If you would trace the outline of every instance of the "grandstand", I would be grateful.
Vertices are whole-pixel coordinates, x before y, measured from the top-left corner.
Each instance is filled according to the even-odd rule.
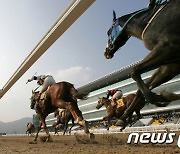
[[[111,89],[118,88],[122,90],[124,95],[125,96],[131,93],[135,93],[137,89],[137,85],[135,81],[130,77],[130,73],[132,69],[137,63],[136,63],[111,73],[103,77],[89,83],[77,89],[80,91],[90,92],[89,96],[87,100],[80,100],[78,101],[78,105],[80,109],[82,112],[84,119],[88,121],[93,125],[102,124],[102,118],[106,115],[106,111],[105,107],[103,107],[99,110],[96,109],[97,101],[98,101],[98,97],[102,97],[106,96],[106,92]],[[149,123],[144,120],[138,121],[134,123],[132,127],[137,127],[139,126],[152,125],[156,119],[156,122],[159,118],[164,119],[162,123],[161,124],[169,123],[172,124],[180,123],[179,116],[180,111],[180,107],[179,100],[171,103],[166,107],[157,107],[151,104],[146,104],[144,108],[141,111],[142,116],[143,114],[143,119],[147,119],[151,118],[151,122]],[[155,91],[154,92],[158,93],[163,90],[165,89],[165,90],[179,94],[180,92],[180,75],[179,75],[166,83],[153,90]],[[56,119],[55,120],[54,115],[55,114],[51,114],[47,117],[46,122],[47,124],[50,128]],[[146,72],[142,74],[142,78],[146,81],[152,74],[155,70],[151,70],[153,71]],[[160,124],[159,122],[155,125]],[[141,122],[144,121],[144,125],[143,122]]]

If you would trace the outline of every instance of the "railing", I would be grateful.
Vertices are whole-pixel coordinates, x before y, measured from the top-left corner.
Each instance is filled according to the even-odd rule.
[[[180,124],[167,124],[165,125],[153,125],[149,126],[137,127],[127,127],[121,132],[120,129],[122,127],[110,128],[108,132],[107,129],[103,128],[101,129],[97,129],[91,130],[90,128],[90,132],[94,133],[95,134],[106,134],[121,133],[125,133],[140,132],[154,132],[171,131],[169,132],[176,131],[180,131]],[[73,130],[72,129],[71,134],[77,134],[75,133],[82,134],[84,133],[84,130]]]

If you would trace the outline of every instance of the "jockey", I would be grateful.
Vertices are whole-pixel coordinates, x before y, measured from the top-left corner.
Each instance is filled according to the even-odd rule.
[[[123,95],[122,90],[116,89],[112,89],[114,90],[108,90],[107,95],[107,99],[109,99],[109,96],[112,96],[112,99],[111,99],[113,102],[113,107],[117,105],[116,100],[120,99]]]
[[[156,4],[160,4],[163,0],[150,0],[148,6],[146,7],[150,8],[153,8]],[[166,0],[163,2],[169,2],[171,0]]]
[[[34,80],[37,80],[37,84],[41,86],[42,86],[40,91],[39,92],[39,96],[38,100],[39,100],[42,93],[47,90],[48,86],[52,85],[52,84],[56,83],[54,79],[51,75],[42,75],[38,76],[34,76],[30,79],[28,79],[28,82],[30,82]]]

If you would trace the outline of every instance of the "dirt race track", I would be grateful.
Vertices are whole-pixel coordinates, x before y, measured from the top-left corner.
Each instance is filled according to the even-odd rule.
[[[134,144],[127,144],[128,134],[109,134],[105,135],[96,135],[96,138],[94,142],[90,142],[85,137],[81,135],[75,136],[74,135],[68,136],[70,135],[64,136],[52,136],[53,140],[53,142],[43,142],[39,139],[37,143],[38,144],[30,144],[34,137],[22,136],[0,136],[0,154],[16,154],[20,153],[25,154],[76,154],[132,154],[167,154],[171,154],[180,153],[180,149],[177,145],[178,136],[176,133],[176,137],[174,143],[170,144],[140,144],[142,143]]]

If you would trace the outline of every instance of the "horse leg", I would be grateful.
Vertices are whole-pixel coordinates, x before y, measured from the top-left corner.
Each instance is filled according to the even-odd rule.
[[[83,126],[84,130],[84,132],[91,138],[89,139],[94,139],[95,135],[94,137],[94,134],[90,133],[89,130],[88,126],[88,122],[83,119],[82,113],[79,109],[77,105],[77,102],[73,102],[71,103],[72,102],[68,103],[67,108],[71,113],[72,115],[79,125]]]
[[[138,90],[134,99],[130,105],[125,111],[124,113],[120,118],[116,124],[120,126],[124,126],[123,127],[127,125],[127,123],[126,119],[132,114],[133,114],[134,111],[140,107],[138,106],[146,105],[141,103],[145,103],[144,100],[143,96],[140,90]],[[157,80],[159,75],[159,71],[160,72],[163,72],[158,70],[162,68],[159,68],[152,76],[147,82],[148,87],[150,87],[152,89],[161,84],[161,80],[159,80]],[[162,77],[161,79],[163,78],[163,74],[161,73],[161,77]]]
[[[75,124],[74,123],[74,119],[72,117],[71,121],[72,119],[72,125],[69,130],[69,134],[71,135],[71,130]]]
[[[132,115],[133,114],[129,115],[128,119],[128,123],[129,123],[131,127],[132,125]]]
[[[40,123],[38,127],[36,135],[34,139],[34,141],[37,141],[38,135],[41,129],[42,125],[41,120]]]
[[[66,132],[68,127],[68,121],[66,119],[64,125],[64,130],[63,134],[64,136]]]
[[[45,121],[46,115],[45,117],[41,111],[40,111],[38,106],[37,105],[36,110],[37,114],[40,121],[40,128],[39,126],[38,131],[35,138],[35,142],[37,140],[38,134],[40,130],[42,125],[43,125],[45,131],[47,135],[47,137],[46,141],[52,141],[52,140],[47,127]]]
[[[143,81],[140,75],[144,72],[148,70],[151,70],[158,67],[163,65],[167,62],[170,62],[175,56],[179,57],[176,52],[178,52],[173,46],[167,47],[168,42],[161,42],[163,43],[158,43],[153,49],[153,50],[144,60],[134,67],[133,71],[131,74],[132,78],[136,81],[138,86],[140,90],[144,96],[146,101],[151,103],[152,102],[163,102],[167,100],[162,97],[155,97],[154,95],[148,87]]]
[[[134,99],[130,105],[124,112],[124,113],[116,123],[117,126],[121,126],[122,127],[121,131],[122,130],[127,126],[128,122],[127,123],[126,119],[131,116],[136,109],[137,108],[141,107],[143,102],[144,102],[144,99],[142,94],[140,90],[138,90],[136,94]]]
[[[107,119],[107,127],[106,125],[107,129],[108,130],[109,130],[110,122],[110,121],[111,120]]]
[[[42,116],[41,119],[42,124],[47,135],[47,136],[46,142],[52,141],[52,139],[50,135],[49,131],[45,122],[45,118],[47,117]]]
[[[142,119],[142,115],[140,114],[140,110],[137,110],[135,111],[138,119]]]
[[[152,76],[147,82],[147,85],[151,90],[165,82],[169,81],[171,79],[178,74],[179,74],[179,69],[178,71],[179,65],[177,64],[167,64],[169,65],[164,65],[159,68]],[[118,122],[119,125],[126,125],[126,119],[130,114],[134,112],[137,107],[138,109],[140,105],[142,108],[144,104],[142,104],[144,101],[143,97],[142,99],[142,94],[140,90],[138,90],[134,99],[130,106],[127,109],[124,114],[123,114]],[[163,104],[161,103],[156,103],[155,105],[159,106],[163,106]],[[179,98],[178,95],[177,98]],[[167,105],[167,104],[168,103],[164,104]]]
[[[103,117],[103,120],[108,120],[113,117],[113,112],[110,112],[107,116]]]
[[[150,79],[147,84],[149,85],[149,89],[151,90],[155,88],[156,87],[157,87],[163,83],[164,83],[170,80],[174,77],[180,73],[179,68],[180,68],[180,64],[175,64],[171,63],[173,64],[169,64],[161,66],[153,75]],[[167,101],[167,103],[155,102],[155,105],[158,106],[165,106],[169,104],[169,102],[180,99],[180,97],[177,95],[172,93],[166,92],[164,89],[164,91],[160,93],[161,97],[164,97]]]
[[[148,83],[146,83],[149,88],[149,90],[151,90],[168,81],[172,79],[172,78],[180,73],[179,70],[180,65],[178,64],[165,64],[167,65],[163,65],[156,70],[156,71],[147,82]],[[157,106],[167,106],[172,99],[173,98],[170,98],[164,94],[158,95],[153,94],[152,96],[151,94],[151,97],[153,101],[152,103],[156,105]],[[161,102],[157,102],[160,101],[158,98],[162,98],[160,99],[165,101],[163,103]],[[180,99],[180,97],[177,97],[172,100],[175,100]]]

